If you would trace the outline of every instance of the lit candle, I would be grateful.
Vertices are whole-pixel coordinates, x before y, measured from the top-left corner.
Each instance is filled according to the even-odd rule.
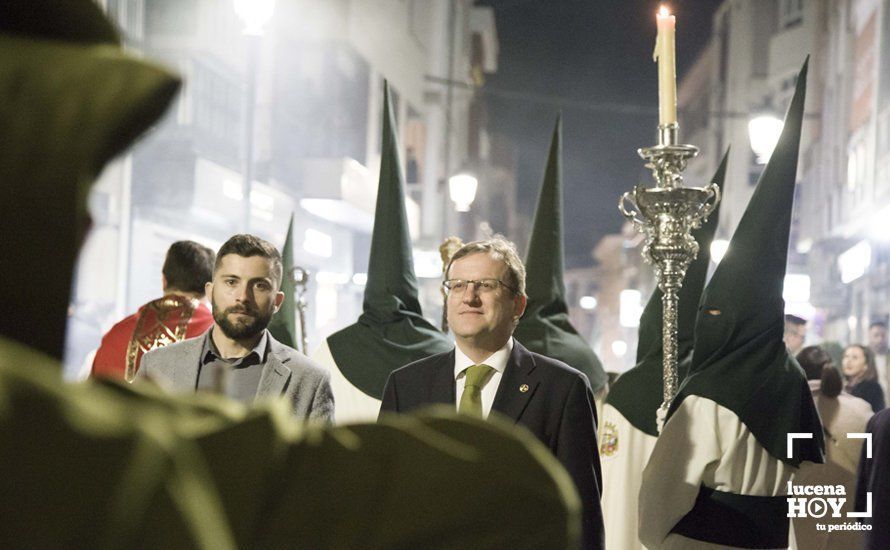
[[[659,87],[659,124],[664,125],[676,122],[676,82],[675,59],[675,18],[663,4],[657,14],[657,35],[654,58],[658,63]]]

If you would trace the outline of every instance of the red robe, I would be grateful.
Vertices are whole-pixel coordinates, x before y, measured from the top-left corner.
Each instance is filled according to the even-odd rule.
[[[203,334],[213,323],[212,313],[201,301],[180,295],[171,294],[152,301],[141,307],[138,312],[127,317],[113,326],[104,336],[93,362],[91,376],[103,376],[124,379],[132,381],[138,369],[142,355],[150,350]]]

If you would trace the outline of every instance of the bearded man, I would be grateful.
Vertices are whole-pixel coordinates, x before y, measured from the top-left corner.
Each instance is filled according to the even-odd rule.
[[[245,403],[282,396],[288,400],[295,417],[330,422],[333,416],[334,406],[328,373],[299,352],[275,340],[266,328],[286,296],[280,290],[283,269],[281,254],[270,243],[252,235],[234,235],[218,250],[211,283],[207,283],[205,290],[211,301],[214,325],[201,336],[151,351],[144,356],[137,376],[150,378],[167,391],[182,393],[204,391],[221,394]]]

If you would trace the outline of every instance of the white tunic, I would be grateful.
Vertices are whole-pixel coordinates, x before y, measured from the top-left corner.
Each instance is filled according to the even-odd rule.
[[[693,508],[701,485],[720,491],[751,496],[777,496],[787,493],[787,483],[797,469],[771,456],[733,412],[711,400],[700,396],[688,396],[669,419],[658,439],[643,474],[639,505],[640,537],[646,547],[652,549],[718,549],[726,546],[690,539],[671,532],[672,528]]]
[[[860,433],[865,431],[866,425],[873,413],[869,403],[859,398],[843,393],[832,399],[820,394],[820,381],[810,380],[810,385],[822,423],[829,434],[826,438],[826,464],[803,463],[795,478],[795,485],[844,485],[847,500],[843,508],[844,513],[853,510],[855,479],[864,439],[847,437],[847,433]],[[826,517],[820,518],[793,518],[793,525],[797,548],[801,550],[811,550],[854,549],[862,547],[862,531],[836,529],[830,532],[816,527],[817,523],[824,525],[843,524],[849,521],[848,517],[834,518]]]
[[[335,412],[334,420],[335,424],[341,424],[359,422],[375,422],[378,417],[381,401],[367,395],[347,380],[338,367],[331,352],[326,338],[314,353],[311,358],[324,368],[330,372],[330,383],[334,398]]]
[[[600,455],[603,476],[602,506],[606,536],[606,550],[639,550],[644,548],[638,537],[638,504],[642,474],[651,453],[656,443],[656,438],[635,428],[616,408],[605,403],[599,427]]]

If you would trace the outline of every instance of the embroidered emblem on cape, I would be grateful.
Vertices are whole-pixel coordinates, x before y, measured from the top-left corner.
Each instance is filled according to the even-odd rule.
[[[603,431],[601,437],[600,454],[607,457],[612,456],[618,451],[619,440],[617,426],[611,422],[605,422]]]
[[[127,352],[125,378],[128,382],[132,382],[135,378],[141,356],[152,350],[184,339],[189,321],[198,305],[198,301],[178,295],[172,295],[163,297],[147,304],[142,310],[129,343]]]

